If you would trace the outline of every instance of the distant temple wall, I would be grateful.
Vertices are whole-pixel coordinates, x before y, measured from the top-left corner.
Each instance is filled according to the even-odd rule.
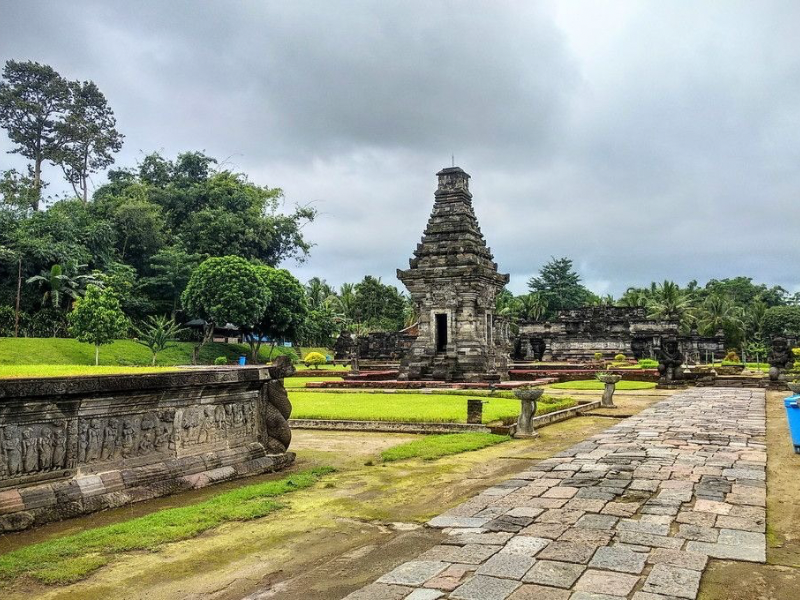
[[[291,408],[282,378],[294,371],[284,360],[277,367],[188,370],[184,372],[133,375],[5,380],[0,383],[0,532],[24,529],[35,525],[204,486],[215,482],[282,469],[292,463],[295,455],[287,451],[292,436],[288,424]]]
[[[655,358],[663,338],[677,338],[682,354],[688,362],[702,362],[708,359],[722,359],[725,351],[725,340],[721,332],[715,336],[701,336],[694,332],[688,335],[680,334],[678,321],[648,319],[644,308],[606,307],[588,307],[561,311],[554,321],[548,322],[522,323],[514,347],[514,357],[519,360],[535,360],[556,361],[592,359],[596,352],[601,352],[607,358],[620,353],[632,358]]]

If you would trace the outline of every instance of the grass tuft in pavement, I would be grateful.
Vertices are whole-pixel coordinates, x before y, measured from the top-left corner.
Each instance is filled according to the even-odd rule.
[[[162,510],[145,516],[24,547],[0,556],[0,579],[8,580],[25,575],[46,584],[68,584],[87,577],[90,573],[114,560],[117,554],[137,550],[153,550],[166,543],[188,539],[229,521],[242,521],[262,517],[285,506],[274,499],[285,494],[311,486],[321,477],[335,470],[330,467],[322,467],[297,473],[281,479],[249,485],[217,495],[205,501],[187,506]]]
[[[475,432],[477,433],[462,433],[426,436],[420,439],[395,446],[382,452],[381,457],[383,461],[388,462],[412,458],[420,458],[424,460],[432,460],[440,457],[469,451],[473,451],[511,440],[509,436]]]

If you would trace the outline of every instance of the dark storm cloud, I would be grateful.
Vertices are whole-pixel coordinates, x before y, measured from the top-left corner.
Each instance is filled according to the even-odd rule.
[[[395,267],[405,267],[430,211],[436,171],[449,163],[450,154],[471,173],[476,210],[501,268],[511,272],[514,291],[551,255],[570,255],[596,291],[620,293],[626,286],[664,277],[684,281],[742,274],[792,287],[798,285],[797,250],[800,137],[800,47],[794,41],[800,14],[794,3],[567,3],[455,2],[226,3],[218,2],[21,2],[0,1],[0,58],[40,59],[71,78],[94,79],[108,96],[127,140],[117,164],[131,164],[145,151],[203,149],[251,175],[259,183],[283,187],[289,203],[314,201],[322,216],[306,232],[317,245],[308,263],[294,270],[302,278],[318,275],[338,284],[371,273],[392,281]],[[56,188],[59,174],[48,172]]]

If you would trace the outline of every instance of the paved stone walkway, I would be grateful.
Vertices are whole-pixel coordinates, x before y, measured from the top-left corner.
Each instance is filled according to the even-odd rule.
[[[448,540],[389,572],[370,585],[349,595],[347,600],[435,600],[441,598],[471,600],[653,600],[695,599],[709,557],[759,562],[765,562],[766,485],[765,392],[758,390],[698,388],[681,392],[502,483],[433,519],[428,525],[445,529]]]

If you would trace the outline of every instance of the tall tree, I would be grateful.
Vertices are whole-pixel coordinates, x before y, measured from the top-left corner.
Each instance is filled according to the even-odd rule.
[[[404,308],[405,302],[403,297],[394,286],[383,284],[380,279],[367,275],[362,281],[354,286],[354,304],[355,320],[370,329],[388,331],[396,331],[402,329],[404,325]]]
[[[557,259],[551,256],[551,260],[542,267],[537,277],[532,277],[528,283],[530,291],[539,295],[546,307],[545,317],[550,318],[554,316],[561,310],[577,308],[594,303],[596,296],[580,283],[580,277],[573,269],[573,263],[569,258],[563,257]]]
[[[182,302],[188,314],[205,321],[202,340],[195,349],[194,360],[196,361],[202,346],[211,339],[215,326],[221,327],[229,323],[242,327],[250,327],[261,319],[270,300],[270,292],[257,268],[242,258],[234,256],[208,258],[194,270],[187,286],[182,295]]]
[[[11,141],[16,145],[10,152],[19,154],[33,162],[33,191],[31,205],[34,211],[39,209],[42,185],[42,165],[45,160],[57,161],[60,141],[57,128],[70,103],[70,91],[68,82],[51,67],[32,61],[20,61],[8,60],[3,70],[3,78],[0,82],[0,126],[6,130]]]
[[[308,306],[303,286],[286,270],[263,266],[256,267],[269,292],[269,301],[259,320],[250,329],[248,339],[251,349],[251,357],[254,362],[258,362],[260,347],[265,338],[269,338],[271,346],[269,358],[271,359],[275,345],[279,338],[297,339],[308,314]]]
[[[116,119],[103,94],[93,81],[69,83],[70,101],[64,119],[56,127],[58,140],[57,161],[74,190],[84,203],[88,203],[88,182],[90,175],[106,168],[114,162],[113,154],[121,149],[124,136],[116,130]]]
[[[200,262],[201,258],[197,255],[187,253],[181,246],[167,246],[151,257],[150,268],[153,275],[144,279],[143,283],[150,292],[152,298],[158,300],[160,306],[164,305],[174,319],[180,304],[180,298],[191,276],[193,270]]]

